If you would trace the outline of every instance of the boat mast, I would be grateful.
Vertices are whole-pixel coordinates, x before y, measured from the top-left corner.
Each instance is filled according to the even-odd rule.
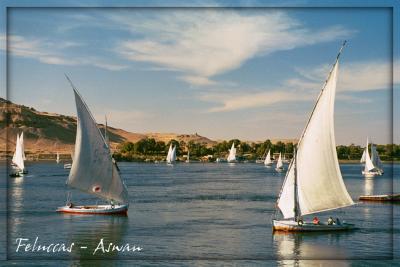
[[[298,194],[297,177],[297,155],[295,147],[294,150],[294,220],[297,222],[299,218],[300,214],[299,215],[298,204]]]

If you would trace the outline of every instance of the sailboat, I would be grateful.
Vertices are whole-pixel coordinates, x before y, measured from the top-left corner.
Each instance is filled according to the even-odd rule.
[[[369,142],[367,137],[367,143],[360,161],[361,163],[365,163],[364,169],[361,173],[366,177],[372,177],[376,175],[382,175],[383,173],[382,165],[378,154],[374,145],[372,143],[371,146],[371,158],[368,150]]]
[[[60,157],[59,152],[57,152],[56,157],[56,163],[58,164],[60,161]]]
[[[185,162],[187,163],[190,163],[190,152],[188,149],[187,158]]]
[[[102,214],[106,215],[117,214],[126,214],[129,206],[127,189],[119,174],[119,170],[111,154],[110,148],[96,123],[86,104],[69,78],[66,77],[72,87],[74,92],[77,111],[77,130],[75,146],[75,153],[70,173],[67,182],[68,186],[100,198],[110,203],[109,204],[101,205],[75,206],[69,198],[66,205],[58,208],[57,212],[80,214]]]
[[[64,169],[71,169],[72,165],[72,163],[65,163],[64,165]],[[74,155],[72,151],[71,154],[71,161],[73,161]]]
[[[280,151],[276,166],[275,170],[278,172],[282,172],[284,170],[283,167],[282,155]]]
[[[343,222],[332,223],[328,224],[308,222],[303,221],[302,216],[345,207],[355,205],[346,188],[340,170],[337,156],[334,133],[334,104],[338,70],[338,61],[342,50],[346,42],[344,42],[337,56],[336,60],[320,93],[311,114],[300,138],[292,160],[287,171],[285,179],[277,201],[277,206],[282,214],[284,219],[273,219],[273,230],[284,231],[324,231],[345,230],[354,228],[354,225]]]
[[[176,146],[172,146],[172,142],[170,145],[166,159],[166,161],[168,165],[172,165],[176,160]]]
[[[264,165],[269,168],[272,166],[272,162],[270,154],[270,150],[268,150],[268,152],[264,162]]]
[[[22,131],[21,135],[17,135],[15,152],[14,152],[12,160],[10,175],[12,177],[20,177],[24,175],[22,174],[27,174],[28,172],[25,166],[24,160],[26,159],[25,157],[23,141],[23,133]]]
[[[237,162],[236,157],[236,150],[234,142],[233,141],[231,149],[229,150],[229,154],[227,158],[227,162],[229,163],[233,163]]]

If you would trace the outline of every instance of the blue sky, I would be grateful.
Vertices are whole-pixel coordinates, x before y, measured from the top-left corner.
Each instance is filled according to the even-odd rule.
[[[335,128],[337,144],[364,144],[366,136],[378,143],[391,143],[391,113],[392,11],[388,8],[251,8],[244,9],[200,8],[18,8],[8,9],[9,67],[9,100],[45,111],[75,115],[73,94],[63,74],[67,73],[80,91],[99,122],[107,115],[112,126],[135,132],[156,132],[197,133],[216,139],[264,140],[268,138],[297,138],[300,134],[341,44],[345,38],[348,42],[341,59],[336,101]],[[1,54],[5,58],[5,31],[3,26]],[[400,79],[397,75],[394,79],[397,87]],[[86,2],[97,6],[96,2]]]

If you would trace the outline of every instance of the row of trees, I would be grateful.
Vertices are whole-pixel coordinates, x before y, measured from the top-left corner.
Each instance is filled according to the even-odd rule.
[[[162,141],[157,141],[152,138],[146,138],[135,143],[129,142],[122,143],[118,148],[114,155],[116,159],[127,160],[143,159],[147,157],[163,159],[167,153],[171,143],[176,149],[178,158],[186,155],[189,149],[191,159],[198,159],[211,155],[214,159],[218,157],[225,157],[234,142],[237,149],[237,156],[243,159],[254,160],[264,156],[266,151],[270,149],[272,154],[281,152],[285,154],[287,158],[291,158],[296,144],[279,142],[272,144],[270,140],[260,143],[251,143],[242,141],[235,139],[228,141],[223,141],[211,146],[207,146],[207,144],[197,143],[190,141],[187,143],[183,141],[171,140],[166,143]],[[364,148],[353,144],[348,146],[341,145],[337,147],[338,158],[342,160],[357,160],[361,158]],[[400,145],[377,145],[377,150],[380,155],[382,160],[400,159]]]

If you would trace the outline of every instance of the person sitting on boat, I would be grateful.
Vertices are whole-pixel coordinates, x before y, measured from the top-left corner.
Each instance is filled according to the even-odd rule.
[[[318,218],[319,217],[314,217],[313,220],[313,224],[316,225],[320,224],[320,222]]]
[[[328,225],[333,225],[334,221],[332,217],[329,217],[328,221]]]
[[[336,218],[336,225],[341,225],[341,220],[340,222],[339,218]]]

